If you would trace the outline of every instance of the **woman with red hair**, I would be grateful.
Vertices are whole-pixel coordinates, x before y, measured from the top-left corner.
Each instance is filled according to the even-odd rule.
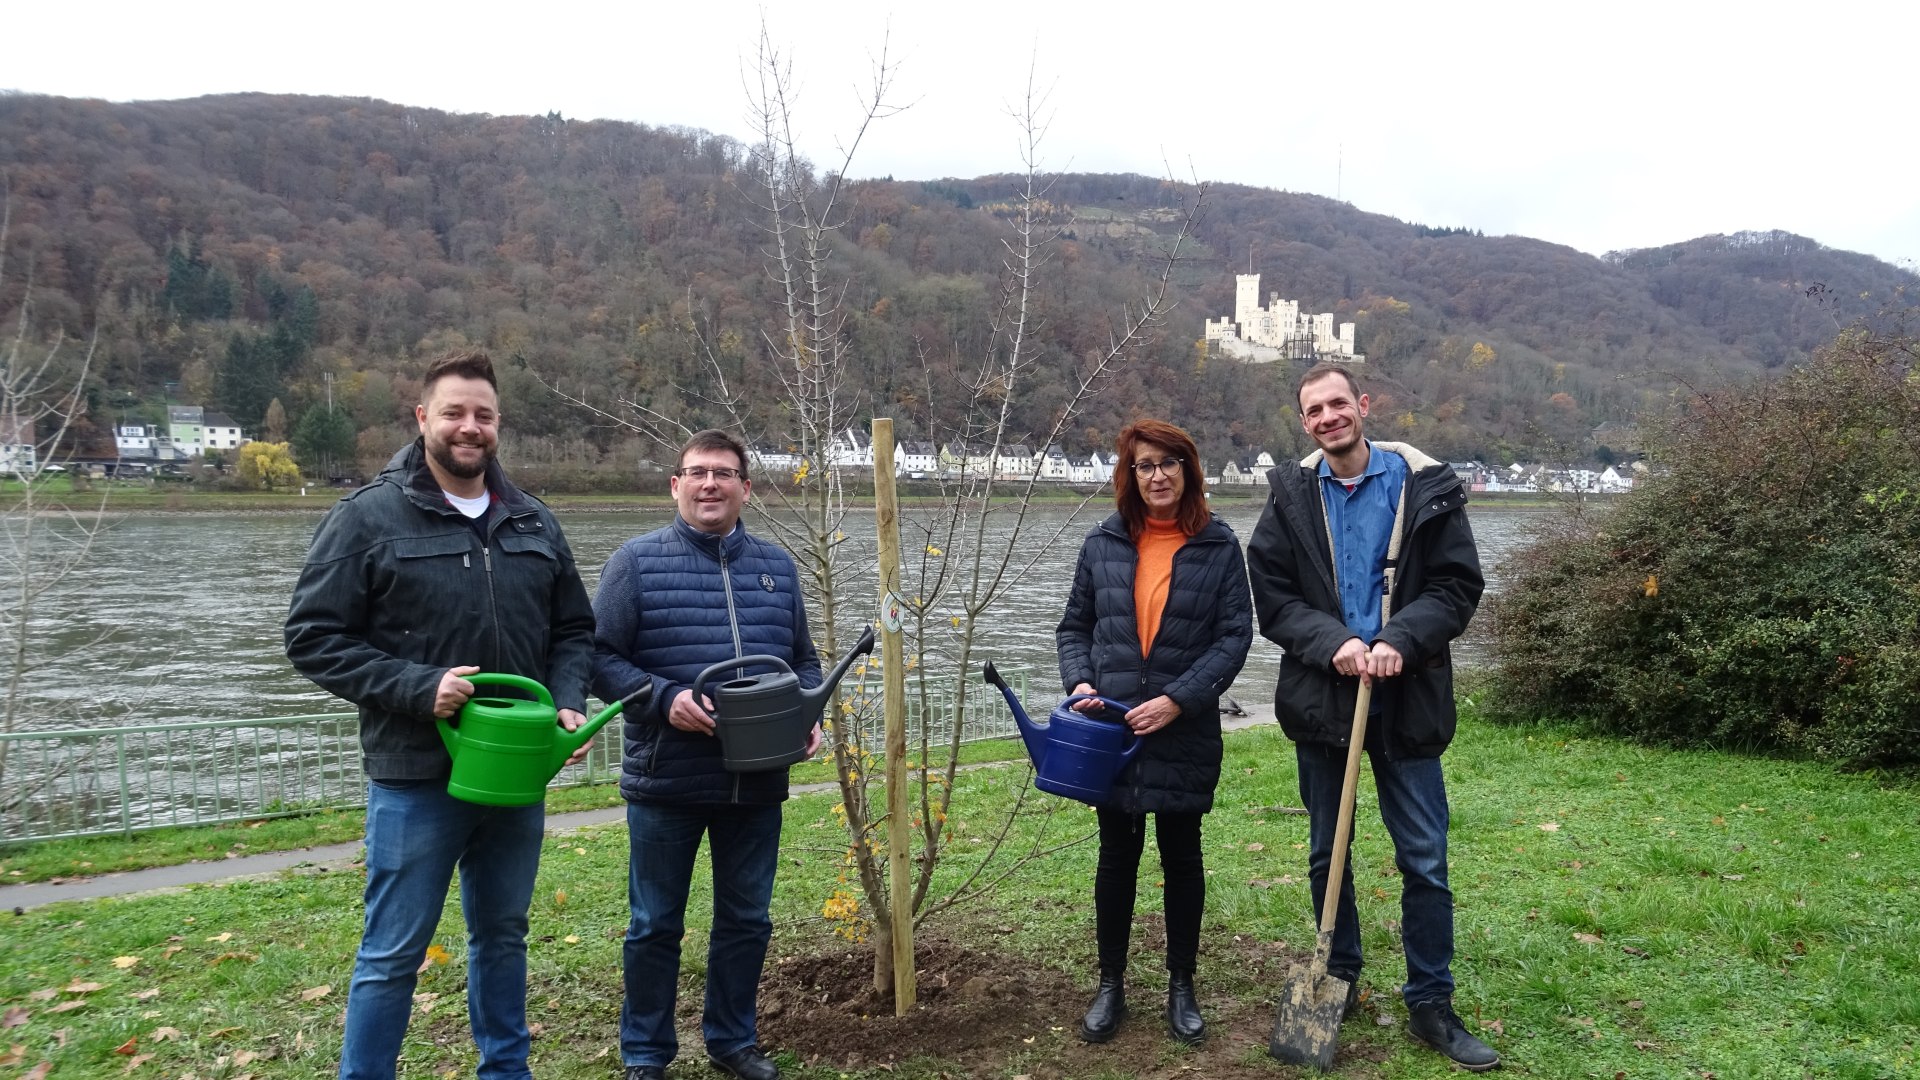
[[[1119,433],[1114,477],[1116,511],[1086,536],[1056,640],[1063,684],[1072,694],[1096,694],[1129,704],[1124,721],[1144,742],[1098,811],[1100,846],[1095,881],[1096,936],[1100,969],[1098,991],[1080,1026],[1083,1040],[1100,1043],[1112,1038],[1127,1015],[1124,984],[1146,815],[1153,814],[1163,876],[1169,983],[1166,1016],[1170,1036],[1191,1045],[1206,1035],[1193,984],[1205,890],[1200,820],[1211,808],[1222,756],[1219,700],[1243,666],[1252,638],[1252,608],[1241,546],[1229,526],[1208,511],[1197,449],[1189,434],[1164,420],[1140,420]],[[1074,705],[1089,713],[1105,708],[1094,700]]]

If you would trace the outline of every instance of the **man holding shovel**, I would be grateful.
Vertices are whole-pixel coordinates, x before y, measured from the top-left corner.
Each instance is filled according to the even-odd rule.
[[[1402,936],[1408,971],[1403,991],[1411,1034],[1466,1069],[1481,1072],[1499,1065],[1498,1054],[1468,1032],[1452,1008],[1453,915],[1446,860],[1448,809],[1440,759],[1456,727],[1449,647],[1474,615],[1484,584],[1460,482],[1450,468],[1407,445],[1369,442],[1362,433],[1370,402],[1344,366],[1326,363],[1307,371],[1297,388],[1303,428],[1320,448],[1301,462],[1271,469],[1269,498],[1249,544],[1248,565],[1261,632],[1285,650],[1275,696],[1276,716],[1296,747],[1302,799],[1310,814],[1309,872],[1317,917],[1323,915],[1337,835],[1344,847],[1352,814],[1347,759],[1357,731],[1372,767],[1383,822],[1392,839],[1402,883]],[[1345,1000],[1334,1006],[1337,1022],[1354,1003],[1362,955],[1352,876],[1342,863],[1331,936],[1323,934],[1325,984],[1344,986]],[[1286,1005],[1271,1048],[1277,1056],[1330,1066],[1334,1031],[1323,1029],[1288,1040]],[[1359,705],[1362,683],[1371,703]]]

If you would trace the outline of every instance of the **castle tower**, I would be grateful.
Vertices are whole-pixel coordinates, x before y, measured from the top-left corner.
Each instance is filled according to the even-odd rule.
[[[1260,274],[1236,275],[1237,290],[1234,321],[1239,325],[1242,336],[1253,337],[1252,330],[1260,310],[1259,297]]]

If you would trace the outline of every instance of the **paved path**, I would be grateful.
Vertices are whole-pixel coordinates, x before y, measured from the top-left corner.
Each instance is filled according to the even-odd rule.
[[[57,902],[133,894],[284,871],[296,868],[347,869],[359,860],[364,842],[357,840],[310,848],[254,854],[215,861],[180,864],[46,883],[0,885],[0,911],[21,910]],[[553,832],[625,821],[625,807],[606,808],[548,815],[546,829]],[[1271,706],[1244,703],[1250,715],[1223,717],[1223,729],[1233,730],[1273,721]],[[833,790],[835,782],[793,785],[794,795]],[[975,768],[1009,764],[1005,762],[992,762],[966,767]]]

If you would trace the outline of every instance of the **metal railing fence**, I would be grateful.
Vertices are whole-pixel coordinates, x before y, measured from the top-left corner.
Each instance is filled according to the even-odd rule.
[[[365,806],[366,794],[355,713],[338,713],[177,724],[0,733],[0,844],[89,836],[120,835],[172,827],[218,825]],[[622,725],[615,721],[593,736],[587,759],[562,771],[549,786],[559,788],[605,783],[619,777]],[[1014,723],[999,693],[977,681],[968,688],[962,741],[996,738],[1015,733]],[[957,713],[953,688],[947,682],[930,690],[924,716],[917,693],[909,693],[909,743],[916,747],[929,720],[935,745],[944,744]],[[880,690],[878,665],[844,681],[842,698],[870,702],[877,714]],[[882,747],[877,721],[853,729],[861,745],[877,755]],[[1027,670],[1010,666],[1004,675],[1024,694]]]

